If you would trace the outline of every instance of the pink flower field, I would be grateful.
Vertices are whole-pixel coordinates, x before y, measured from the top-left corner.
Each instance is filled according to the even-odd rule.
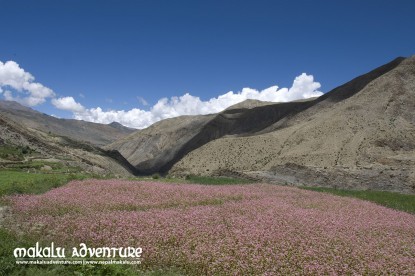
[[[290,275],[319,274],[342,275],[346,274],[363,275],[415,275],[415,216],[360,200],[303,190],[296,188],[262,184],[216,186],[111,180],[86,180],[73,182],[40,195],[11,196],[7,198],[13,215],[8,221],[8,227],[16,232],[27,234],[43,242],[71,246],[82,242],[90,246],[131,246],[144,248],[141,269],[175,268],[192,275]]]

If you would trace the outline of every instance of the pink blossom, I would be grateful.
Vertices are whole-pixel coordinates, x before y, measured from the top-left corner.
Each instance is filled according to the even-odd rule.
[[[245,275],[308,274],[315,275],[372,274],[415,275],[415,216],[410,214],[390,209],[365,201],[292,188],[265,184],[214,186],[111,180],[75,181],[41,195],[27,195],[7,197],[13,213],[7,224],[10,229],[26,233],[40,240],[72,246],[83,242],[91,246],[134,246],[143,248],[143,262],[141,268],[177,267],[190,274],[226,274]]]

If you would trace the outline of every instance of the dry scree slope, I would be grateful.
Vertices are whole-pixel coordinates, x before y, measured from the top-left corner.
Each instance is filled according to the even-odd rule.
[[[264,103],[250,100],[234,106],[220,113],[202,116],[184,116],[159,122],[146,129],[138,131],[107,146],[108,149],[118,150],[140,173],[149,174],[157,172],[179,175],[195,174],[200,175],[213,175],[236,174],[282,183],[300,185],[305,183],[309,185],[336,186],[347,188],[370,188],[410,192],[414,191],[414,88],[414,58],[398,58],[368,73],[358,77],[316,99],[286,103]]]
[[[404,60],[397,59],[367,74],[357,78],[315,100],[313,105],[298,112],[293,112],[258,132],[242,137],[226,137],[215,140],[191,152],[174,165],[170,172],[174,174],[198,174],[205,175],[220,174],[225,171],[237,172],[269,181],[299,185],[303,184],[349,188],[367,188],[415,193],[415,56]]]

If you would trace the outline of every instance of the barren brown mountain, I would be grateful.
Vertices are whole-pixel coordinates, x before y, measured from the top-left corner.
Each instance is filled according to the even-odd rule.
[[[174,175],[240,175],[282,184],[303,185],[301,184],[350,188],[368,188],[415,193],[415,56],[407,59],[398,58],[327,93],[319,98],[307,101],[271,104],[261,104],[250,101],[216,114],[205,116],[185,116],[160,122],[147,129],[138,131],[108,146],[108,148],[119,150],[141,173],[167,172]]]
[[[173,166],[171,174],[201,174],[205,175],[220,174],[228,172],[237,173],[277,183],[316,185],[349,188],[377,189],[415,193],[415,56],[404,60],[398,59],[375,71],[354,80],[317,99],[315,104],[295,114],[290,115],[261,131],[242,137],[230,136],[215,140],[191,152]]]

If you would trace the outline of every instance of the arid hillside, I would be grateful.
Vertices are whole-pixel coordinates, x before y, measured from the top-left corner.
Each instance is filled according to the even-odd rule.
[[[118,150],[141,174],[149,174],[158,172],[176,175],[238,175],[282,184],[299,185],[303,184],[349,188],[368,188],[409,192],[414,192],[415,178],[415,126],[414,115],[415,57],[406,59],[398,58],[348,82],[315,99],[285,103],[267,103],[251,100],[235,105],[220,113],[202,116],[184,116],[159,122],[146,129],[138,131],[107,146],[107,149]]]
[[[293,112],[256,133],[229,136],[214,140],[189,153],[172,167],[170,174],[196,174],[207,175],[240,174],[272,182],[299,185],[303,184],[347,188],[365,188],[398,191],[415,193],[415,56],[407,59],[397,59],[390,63],[337,88],[317,99],[313,105],[298,112]]]
[[[104,147],[105,149],[118,151],[137,169],[138,173],[146,174],[150,174],[163,171],[163,167],[173,161],[177,161],[177,157],[184,148],[187,153],[196,148],[184,147],[201,132],[203,128],[215,115],[182,116],[160,121],[145,129],[137,131]]]
[[[59,164],[60,167],[69,169],[74,168],[80,171],[88,172],[103,175],[108,175],[131,176],[135,171],[125,159],[116,151],[107,151],[88,143],[80,142],[64,136],[59,136],[43,132],[39,130],[30,129],[25,126],[19,124],[0,114],[0,147],[1,151],[0,160],[0,168],[19,167],[23,168],[35,162],[46,162],[52,164]]]
[[[160,121],[145,129],[134,131],[116,123],[104,125],[72,120],[62,120],[35,111],[13,102],[0,101],[0,143],[28,147],[46,158],[53,158],[79,166],[88,171],[109,172],[122,175],[137,174],[147,175],[157,173],[180,176],[193,175],[234,175],[275,183],[293,185],[310,185],[360,189],[375,189],[415,193],[415,57],[399,58],[352,80],[315,99],[283,103],[275,103],[247,100],[216,114],[193,116],[184,116]]]

